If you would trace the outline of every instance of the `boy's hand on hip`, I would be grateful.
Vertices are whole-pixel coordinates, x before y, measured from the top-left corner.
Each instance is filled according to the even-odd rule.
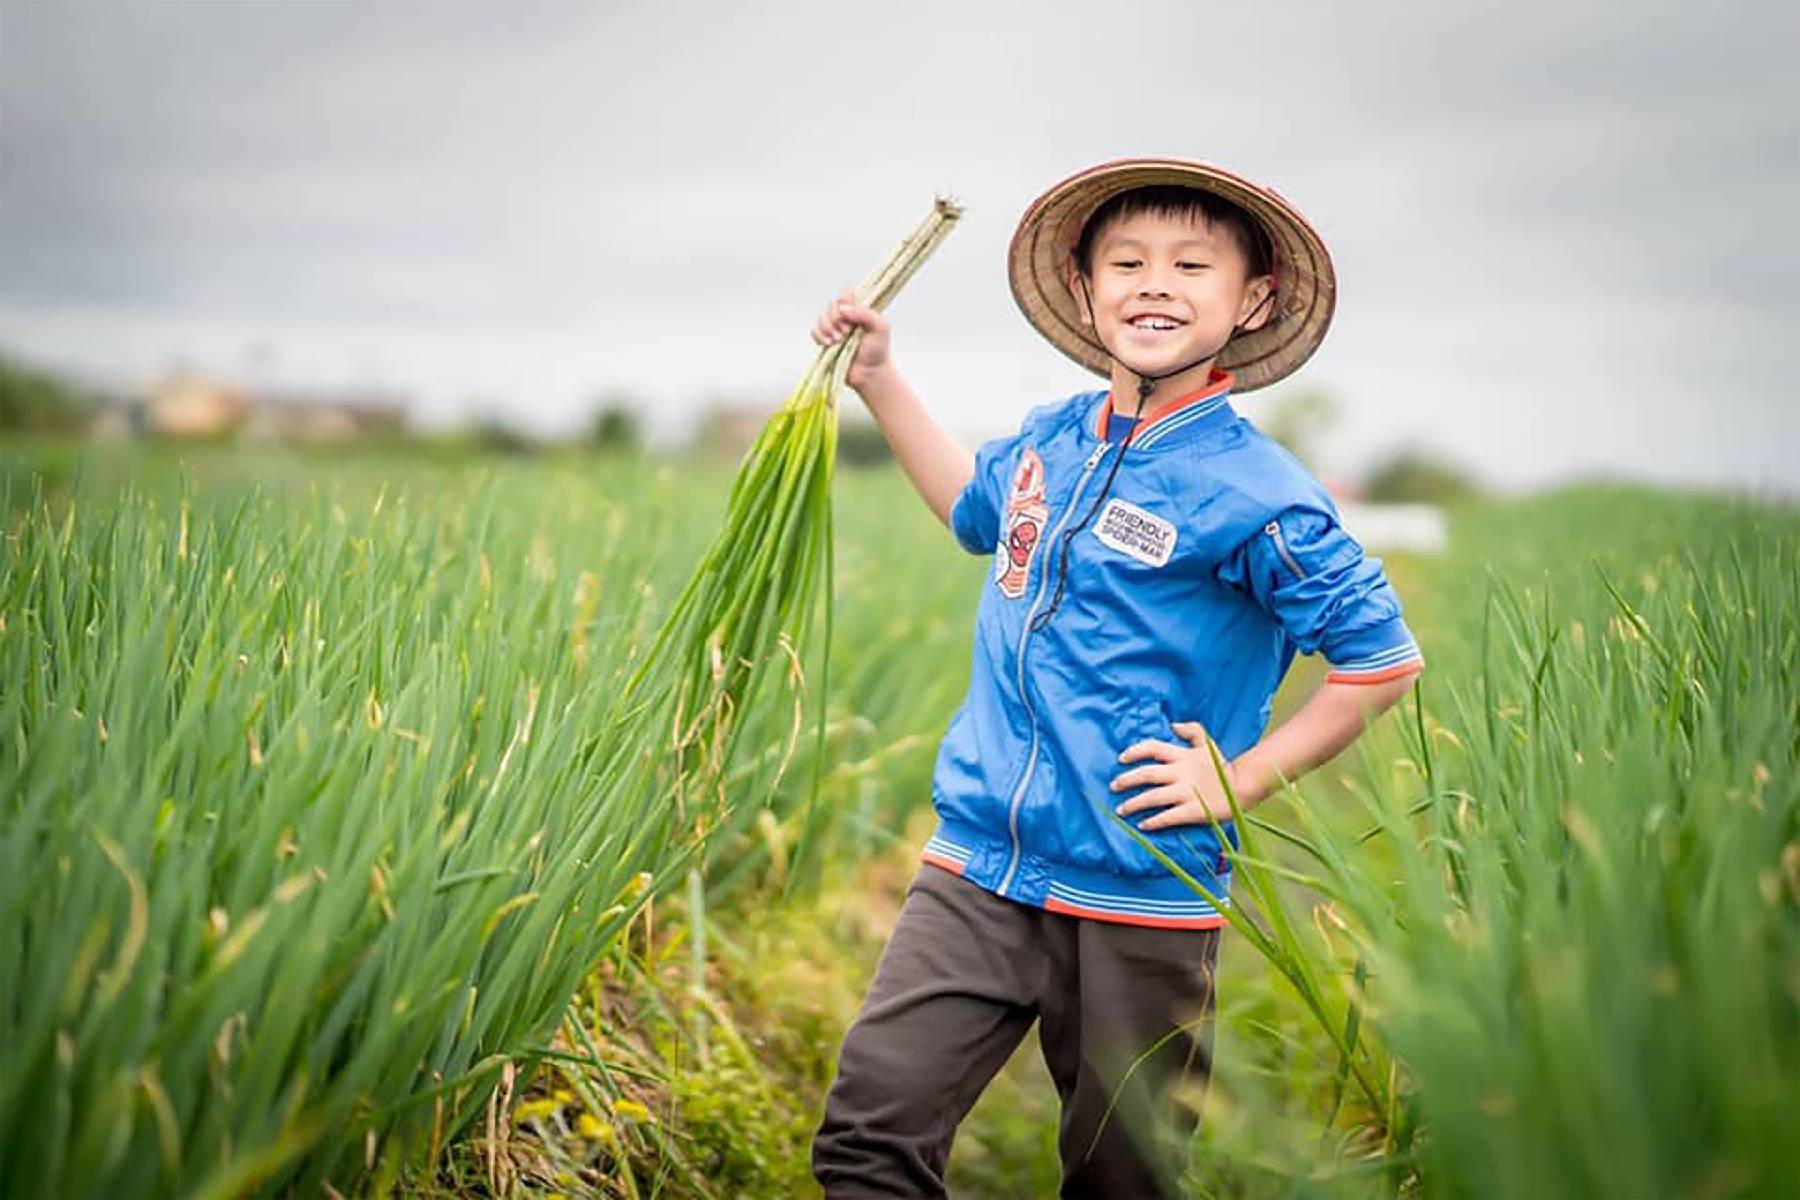
[[[1147,809],[1162,809],[1136,826],[1143,831],[1188,824],[1200,824],[1231,820],[1231,809],[1208,747],[1211,740],[1198,722],[1174,722],[1173,730],[1192,745],[1185,747],[1154,739],[1141,740],[1118,756],[1121,763],[1154,760],[1115,777],[1110,786],[1113,793],[1140,787],[1149,789],[1114,808],[1121,817]],[[1236,793],[1238,788],[1231,762],[1225,762],[1225,773]]]
[[[813,341],[822,346],[835,344],[860,327],[862,335],[845,381],[857,391],[889,363],[891,324],[882,314],[861,304],[853,289],[846,289],[828,305],[812,331]]]

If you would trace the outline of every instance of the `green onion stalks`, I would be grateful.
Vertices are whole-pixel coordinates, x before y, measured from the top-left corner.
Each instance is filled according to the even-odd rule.
[[[659,785],[669,789],[683,818],[689,797],[705,793],[724,807],[723,780],[745,709],[778,673],[793,693],[794,721],[788,745],[790,754],[802,723],[803,663],[821,591],[830,592],[832,535],[830,494],[837,439],[837,397],[860,342],[860,332],[820,350],[787,401],[774,413],[747,454],[732,485],[723,524],[622,693],[623,710],[650,724],[646,733],[668,752]],[[874,309],[884,309],[946,235],[962,211],[958,204],[941,196],[921,223],[856,291],[861,302]],[[830,610],[826,603],[825,642],[829,644]],[[703,817],[695,833],[706,832]]]

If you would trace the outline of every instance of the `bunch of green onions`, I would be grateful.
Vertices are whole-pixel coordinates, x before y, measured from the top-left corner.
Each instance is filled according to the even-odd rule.
[[[667,755],[661,775],[684,818],[690,796],[709,797],[724,808],[724,773],[741,727],[739,716],[775,678],[784,676],[792,694],[793,722],[775,777],[785,768],[804,722],[804,656],[810,645],[821,592],[825,592],[818,729],[822,737],[831,624],[832,529],[830,495],[837,438],[836,399],[861,341],[860,331],[820,350],[788,399],[765,425],[734,478],[723,524],[622,693],[624,719],[649,722],[643,744],[659,746]],[[954,201],[940,196],[922,222],[856,291],[862,304],[883,310],[948,233],[962,211]],[[695,834],[705,835],[705,816],[698,817]]]

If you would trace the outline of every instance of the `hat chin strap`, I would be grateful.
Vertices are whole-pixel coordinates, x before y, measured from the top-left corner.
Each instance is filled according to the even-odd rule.
[[[1232,329],[1218,347],[1181,365],[1161,373],[1149,374],[1126,367],[1138,376],[1138,396],[1133,418],[1140,416],[1145,402],[1161,380],[1180,374],[1217,357],[1237,334],[1246,331],[1241,320]],[[1084,276],[1077,274],[1091,321],[1094,317],[1095,307]],[[1100,338],[1097,321],[1094,321],[1095,339],[1115,362],[1123,362]],[[1253,318],[1274,295],[1272,288],[1244,320]]]

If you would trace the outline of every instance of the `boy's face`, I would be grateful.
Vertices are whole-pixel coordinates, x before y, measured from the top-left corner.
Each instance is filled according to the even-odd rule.
[[[1205,384],[1214,357],[1240,322],[1248,329],[1259,327],[1266,317],[1269,276],[1247,277],[1247,257],[1229,230],[1198,215],[1185,219],[1146,212],[1113,221],[1094,241],[1090,277],[1068,281],[1085,320],[1114,358],[1115,394],[1121,391],[1119,364],[1140,375],[1157,375],[1204,356],[1204,360],[1158,384],[1154,399],[1161,400]],[[1089,313],[1083,282],[1093,303]]]

